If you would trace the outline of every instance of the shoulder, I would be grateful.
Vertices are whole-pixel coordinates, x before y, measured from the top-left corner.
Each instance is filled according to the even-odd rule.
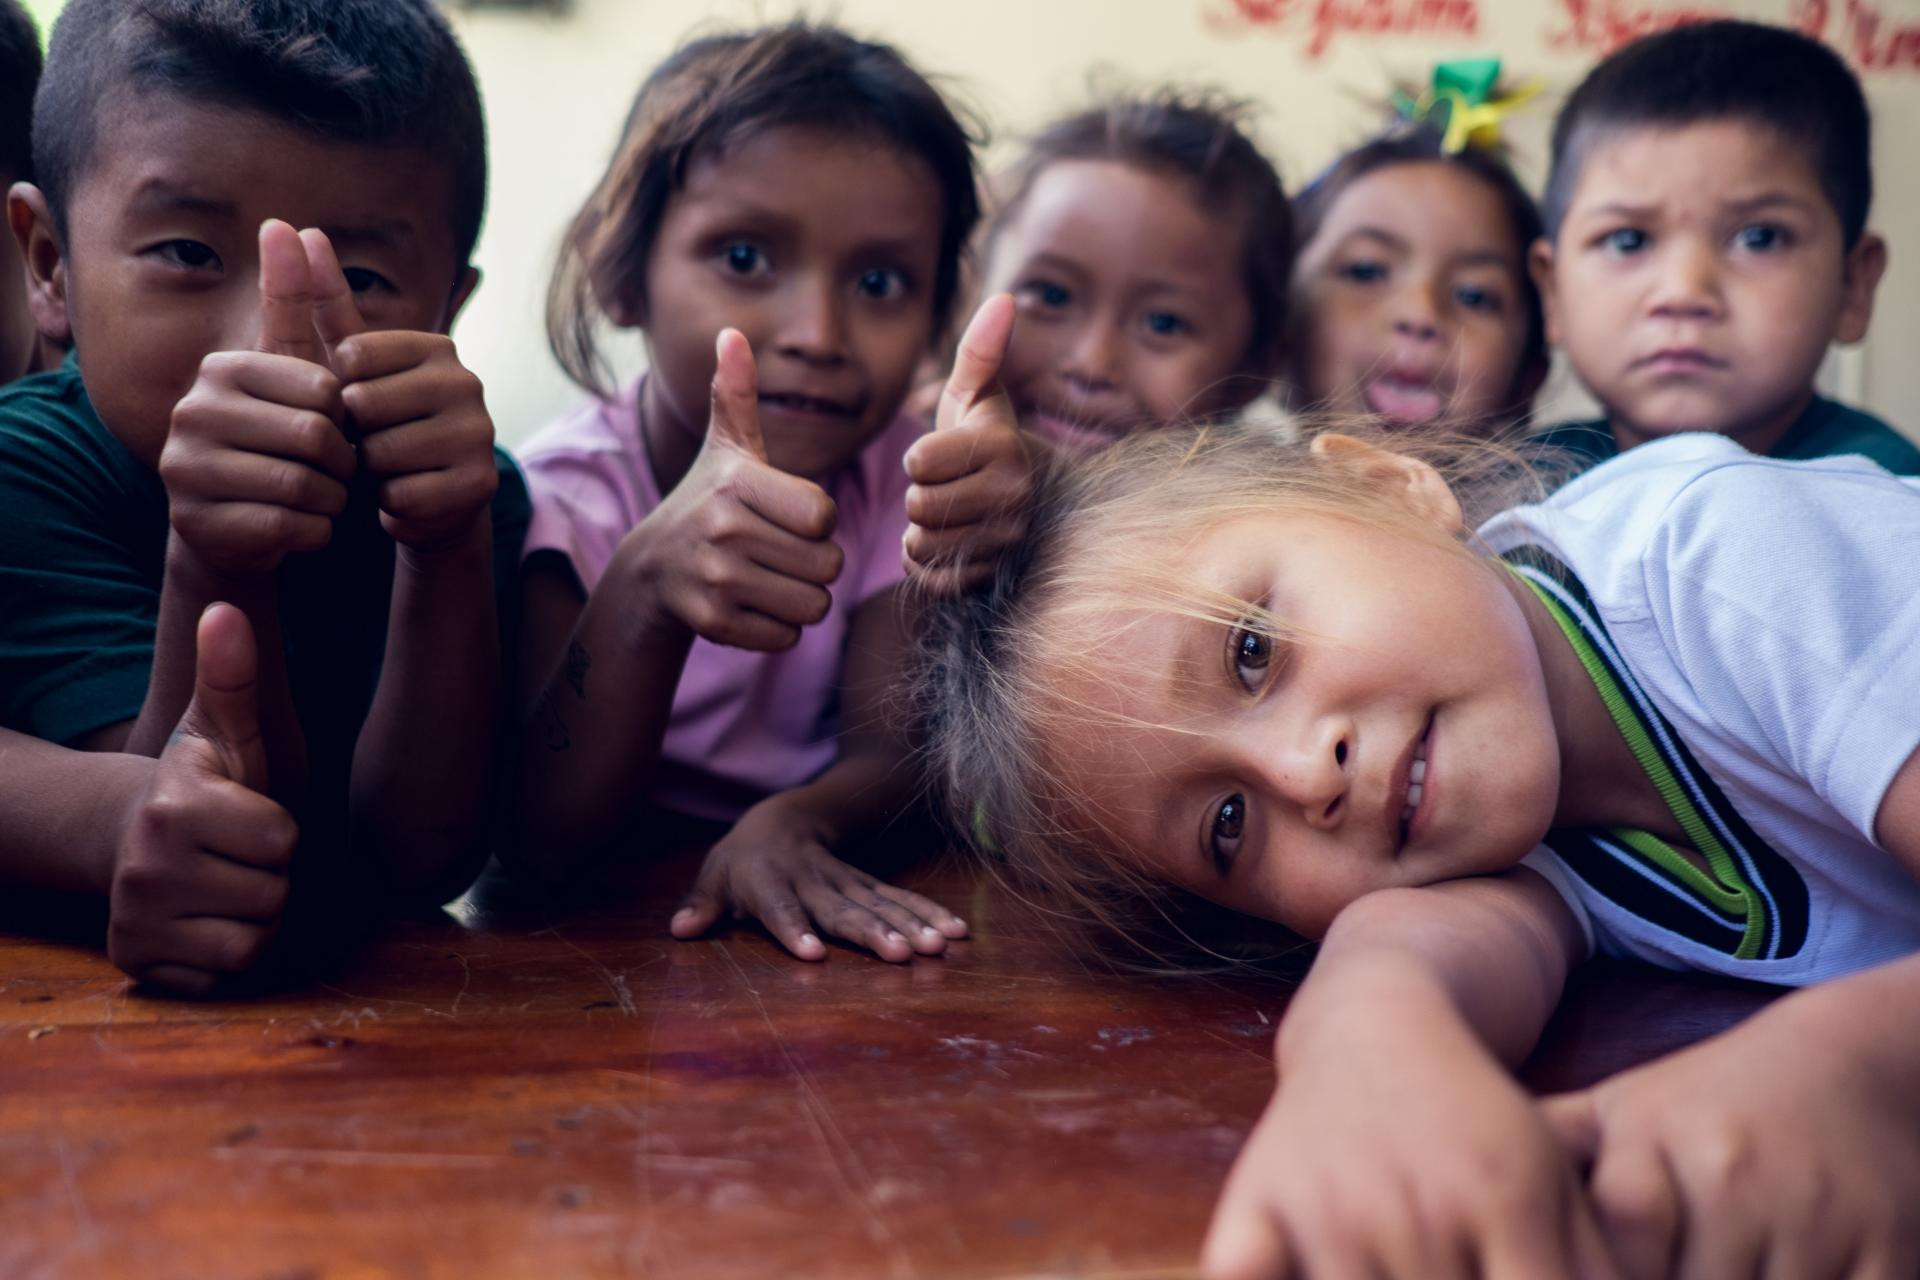
[[[41,503],[93,502],[119,505],[164,498],[160,478],[131,454],[105,427],[93,410],[76,367],[70,360],[58,369],[26,378],[0,389],[0,491],[8,496],[0,505],[0,520],[11,524],[32,517],[32,510]]]
[[[1816,398],[1800,426],[1777,452],[1782,458],[1807,459],[1845,455],[1862,455],[1897,475],[1920,476],[1920,447],[1884,421],[1864,411],[1824,398]]]
[[[514,451],[536,507],[560,506],[604,512],[606,517],[629,526],[657,502],[638,417],[638,383],[609,400],[589,400],[543,428]]]

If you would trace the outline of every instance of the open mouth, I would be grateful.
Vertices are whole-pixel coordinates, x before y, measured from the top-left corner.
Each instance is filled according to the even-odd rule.
[[[1438,420],[1447,410],[1447,396],[1430,380],[1389,374],[1369,381],[1363,388],[1362,397],[1371,412],[1394,421],[1413,424],[1426,424]]]
[[[1047,439],[1078,449],[1098,449],[1110,445],[1126,433],[1124,428],[1116,424],[1097,420],[1087,415],[1064,413],[1034,407],[1023,417],[1029,429]]]
[[[1399,821],[1399,840],[1403,847],[1409,841],[1428,789],[1428,754],[1433,724],[1431,715],[1414,747],[1408,773],[1406,790]]]
[[[777,392],[763,392],[758,397],[759,403],[766,407],[790,413],[835,417],[851,417],[856,415],[857,407],[841,402],[804,394]]]

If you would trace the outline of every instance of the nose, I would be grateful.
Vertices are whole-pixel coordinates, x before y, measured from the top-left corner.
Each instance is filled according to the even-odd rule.
[[[1352,723],[1341,716],[1327,716],[1249,746],[1253,776],[1261,778],[1270,792],[1270,802],[1298,811],[1306,825],[1319,830],[1331,830],[1339,826],[1348,812],[1351,778],[1348,767],[1352,754]]]
[[[1700,237],[1678,237],[1669,241],[1661,255],[1652,302],[1654,315],[1675,318],[1710,318],[1718,313],[1720,302],[1718,288],[1718,256],[1713,246]]]
[[[844,292],[823,276],[809,273],[793,281],[785,292],[779,317],[780,329],[774,345],[782,353],[809,364],[834,365],[846,360],[846,299]]]
[[[1391,314],[1394,334],[1418,341],[1433,341],[1439,337],[1439,309],[1436,303],[1434,282],[1412,277],[1396,293]]]
[[[1084,323],[1067,349],[1061,376],[1071,389],[1080,395],[1092,395],[1117,390],[1119,383],[1121,337],[1114,322],[1095,316]]]

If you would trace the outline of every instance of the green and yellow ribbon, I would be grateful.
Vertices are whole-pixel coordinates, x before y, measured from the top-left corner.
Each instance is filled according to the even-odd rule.
[[[1403,119],[1432,127],[1442,132],[1442,151],[1455,155],[1469,146],[1498,151],[1501,141],[1501,122],[1507,115],[1539,94],[1543,86],[1532,81],[1503,96],[1494,97],[1502,66],[1499,58],[1469,58],[1441,62],[1435,66],[1430,86],[1417,99],[1401,91],[1394,94],[1394,106]]]

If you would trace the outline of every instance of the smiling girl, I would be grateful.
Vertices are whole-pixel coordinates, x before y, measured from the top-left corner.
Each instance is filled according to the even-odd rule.
[[[644,814],[661,809],[731,824],[671,924],[676,936],[697,936],[727,912],[757,916],[797,957],[822,959],[820,928],[895,960],[939,951],[966,926],[938,905],[878,882],[835,854],[905,809],[909,794],[886,705],[907,624],[896,596],[905,519],[902,455],[924,427],[899,412],[915,367],[940,330],[957,286],[960,253],[978,214],[969,136],[934,89],[892,49],[825,27],[794,24],[693,41],[669,58],[643,85],[607,174],[574,221],[551,292],[550,338],[565,368],[598,399],[535,437],[524,456],[536,503],[525,563],[524,725],[516,866],[543,878],[566,877]],[[606,386],[595,325],[602,320],[644,334],[650,372],[623,390]]]
[[[1457,452],[1459,491],[1408,447],[1440,455],[1433,437],[1384,436],[1391,449],[1330,433],[1302,446],[1247,429],[1147,434],[1080,463],[1042,489],[1030,541],[984,593],[951,606],[929,679],[930,741],[961,827],[1097,913],[1119,895],[1179,888],[1325,941],[1277,1036],[1281,1086],[1228,1184],[1207,1249],[1212,1274],[1609,1276],[1678,1273],[1909,1276],[1920,1264],[1910,1189],[1920,1184],[1920,957],[1920,559],[1920,488],[1858,458],[1796,464],[1756,457],[1717,436],[1684,436],[1636,449],[1539,503],[1495,514],[1469,539],[1462,504],[1493,502],[1527,467],[1484,445]],[[1730,1033],[1580,1094],[1536,1105],[1506,1073],[1539,1035],[1571,968],[1593,952],[1809,988]]]

